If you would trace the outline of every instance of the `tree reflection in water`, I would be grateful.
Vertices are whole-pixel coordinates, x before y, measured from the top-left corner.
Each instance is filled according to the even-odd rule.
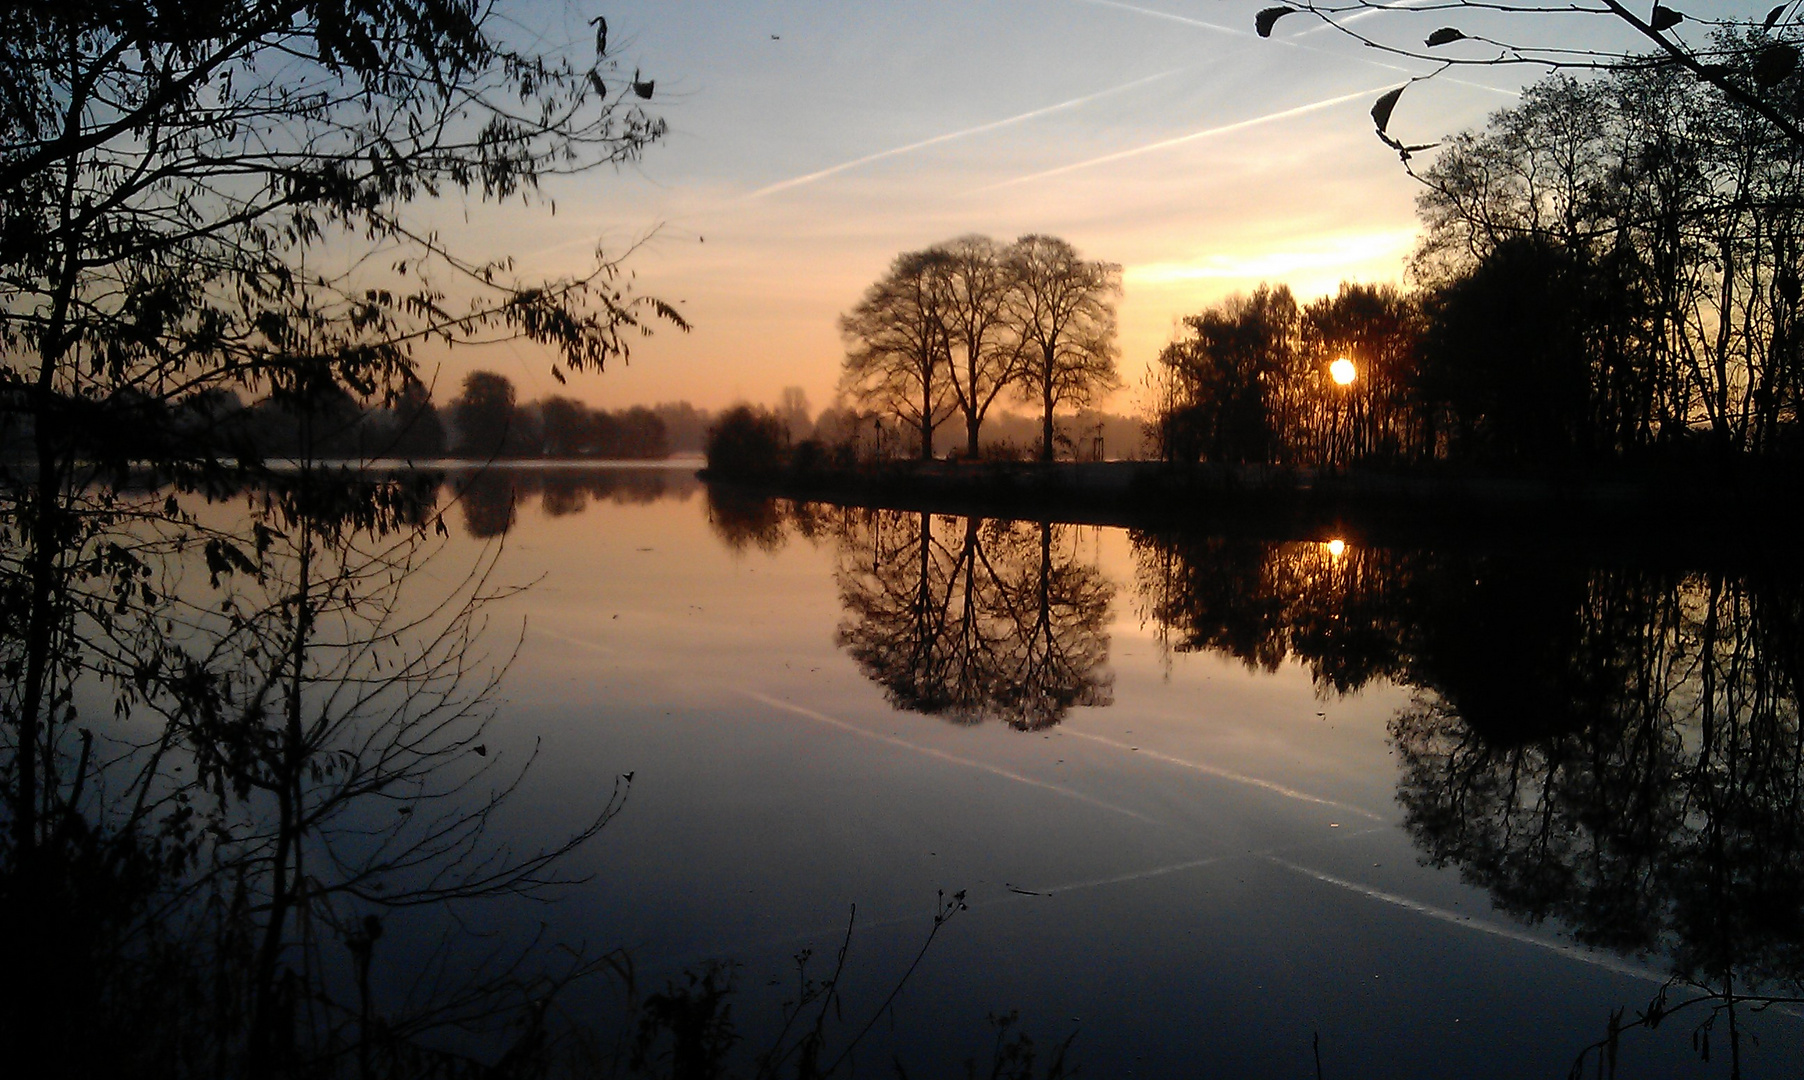
[[[1113,675],[1108,669],[1108,616],[1115,589],[1096,567],[1079,562],[1075,552],[1075,527],[875,510],[848,518],[840,535],[836,576],[844,613],[837,639],[895,707],[971,725],[993,717],[1024,731],[1055,726],[1076,706],[1105,706],[1112,702]]]
[[[1697,1016],[1702,1049],[1716,1029],[1737,1074],[1743,1049],[1736,1009],[1799,1000],[1804,988],[1804,740],[1800,740],[1800,678],[1804,673],[1804,594],[1794,576],[1590,567],[1552,559],[1343,549],[1337,557],[1327,544],[1136,536],[1138,591],[1170,648],[1214,650],[1270,671],[1291,658],[1308,667],[1322,693],[1344,694],[1382,677],[1416,688],[1415,701],[1392,720],[1389,734],[1402,763],[1397,795],[1411,836],[1430,865],[1457,868],[1465,882],[1486,888],[1498,908],[1530,924],[1556,918],[1582,943],[1666,961],[1673,980],[1646,1012],[1626,1023],[1612,1016],[1606,1038],[1592,1049],[1607,1064],[1623,1029],[1656,1025],[1677,1009]]]
[[[63,561],[34,560],[30,544],[0,544],[0,581],[8,613],[26,608],[23,584],[56,632],[43,652],[56,694],[32,759],[14,739],[0,738],[7,843],[0,843],[0,908],[11,925],[33,928],[8,954],[15,987],[0,1022],[8,1046],[59,1075],[218,1076],[534,1075],[552,1056],[543,1011],[556,991],[616,960],[545,954],[527,931],[497,931],[474,943],[461,927],[506,897],[542,895],[560,879],[556,864],[620,810],[626,784],[616,783],[592,819],[529,850],[513,850],[490,828],[526,766],[488,727],[505,651],[490,661],[482,643],[488,601],[512,591],[490,583],[499,545],[486,545],[461,574],[423,573],[448,547],[438,476],[301,460],[295,466],[229,487],[92,485],[74,490],[69,503],[91,511]],[[13,733],[25,708],[16,675],[33,643],[13,617],[0,619],[0,709]],[[48,811],[26,824],[15,814],[27,766],[43,783],[33,801]],[[15,481],[0,501],[0,518],[15,523],[33,488]]]
[[[475,539],[490,539],[504,535],[516,523],[519,504],[537,494],[544,514],[553,518],[583,512],[591,499],[621,505],[647,505],[665,498],[689,499],[700,485],[691,472],[654,467],[543,469],[490,466],[451,478],[450,487],[461,503],[464,532]]]
[[[1026,732],[1059,724],[1075,707],[1111,705],[1113,688],[1108,622],[1116,588],[1094,563],[1079,556],[1077,526],[834,506],[769,498],[731,488],[710,486],[707,494],[710,525],[732,551],[779,551],[791,534],[837,547],[835,575],[843,613],[836,638],[894,707],[970,726],[994,719]]]

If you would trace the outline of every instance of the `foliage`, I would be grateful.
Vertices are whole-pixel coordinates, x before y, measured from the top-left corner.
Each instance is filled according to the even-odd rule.
[[[726,410],[709,429],[705,450],[707,464],[710,471],[726,477],[766,475],[779,469],[788,461],[788,434],[782,420],[772,413],[745,404]]]
[[[492,1022],[495,983],[465,956],[438,960],[437,975],[475,972],[450,1011],[378,1016],[365,984],[320,957],[346,948],[366,975],[385,911],[537,888],[560,846],[518,856],[483,843],[486,821],[515,778],[481,738],[492,669],[475,652],[488,563],[423,610],[399,599],[446,525],[412,478],[320,468],[322,457],[366,453],[431,422],[417,353],[479,341],[528,340],[555,356],[553,371],[600,370],[654,321],[683,322],[667,304],[630,294],[610,257],[569,278],[534,280],[503,259],[455,251],[432,221],[446,201],[535,200],[543,179],[633,159],[664,130],[626,91],[605,41],[559,50],[501,10],[474,2],[222,0],[199,4],[12,4],[0,19],[0,412],[30,460],[0,463],[0,653],[6,669],[0,727],[0,907],[19,934],[0,1023],[18,1057],[104,1067],[83,1048],[97,1029],[144,1048],[158,1070],[218,1075],[365,1071],[351,1047],[432,1056],[420,1041],[439,1028]],[[84,934],[61,934],[62,920],[102,898]],[[278,471],[261,467],[266,445],[297,461]],[[237,495],[238,515],[205,505]]]
[[[460,454],[481,460],[501,456],[516,456],[536,436],[518,414],[514,386],[506,377],[490,372],[476,371],[466,375],[461,395],[451,404],[452,418],[459,437],[457,448]]]
[[[1447,288],[1456,277],[1479,275],[1489,258],[1522,259],[1527,248],[1500,254],[1505,244],[1531,245],[1567,285],[1552,317],[1570,324],[1536,331],[1562,338],[1566,360],[1554,360],[1543,348],[1517,361],[1544,375],[1549,364],[1579,371],[1589,400],[1567,421],[1575,437],[1603,452],[1631,453],[1680,444],[1699,432],[1719,451],[1765,453],[1782,450],[1798,420],[1804,365],[1797,328],[1801,299],[1800,229],[1804,224],[1804,149],[1727,106],[1715,93],[1674,71],[1624,66],[1586,84],[1559,77],[1530,88],[1519,105],[1495,115],[1486,131],[1459,136],[1423,175],[1428,187],[1418,202],[1427,228],[1416,262],[1418,276],[1429,289]]]
[[[1562,251],[1531,237],[1507,238],[1467,274],[1438,289],[1425,301],[1427,326],[1420,377],[1423,400],[1443,409],[1451,421],[1449,451],[1462,457],[1495,457],[1506,461],[1533,462],[1571,458],[1594,448],[1588,405],[1591,391],[1584,330],[1570,298],[1584,288],[1578,270]]]
[[[1192,336],[1166,347],[1159,359],[1168,372],[1162,436],[1166,460],[1269,461],[1289,434],[1280,415],[1281,402],[1297,368],[1299,312],[1287,286],[1261,287],[1251,298],[1232,298],[1204,313],[1184,319]]]
[[[629,459],[663,458],[669,455],[669,438],[661,416],[641,406],[613,413],[595,409],[573,399],[555,395],[530,404],[518,404],[512,382],[503,375],[478,370],[465,377],[464,392],[451,403],[452,417],[459,436],[458,452],[462,456],[478,460],[531,457]]]
[[[1344,284],[1339,296],[1310,305],[1296,322],[1284,311],[1268,313],[1268,289],[1185,320],[1191,335],[1164,352],[1155,418],[1168,458],[1314,463],[1442,457],[1516,464],[1663,458],[1704,453],[1720,457],[1788,455],[1799,445],[1800,403],[1804,398],[1804,232],[1804,149],[1675,69],[1624,62],[1583,84],[1561,74],[1529,87],[1518,105],[1493,115],[1486,129],[1458,135],[1420,176],[1426,186],[1417,203],[1425,230],[1411,267],[1419,291],[1412,297]],[[1338,354],[1352,358],[1359,376],[1344,390],[1327,385],[1324,366]]]

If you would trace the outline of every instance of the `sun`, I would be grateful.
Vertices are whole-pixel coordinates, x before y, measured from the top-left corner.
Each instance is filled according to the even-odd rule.
[[[1351,384],[1357,376],[1357,369],[1351,360],[1345,357],[1341,357],[1334,360],[1329,367],[1330,376],[1336,384],[1343,386]]]

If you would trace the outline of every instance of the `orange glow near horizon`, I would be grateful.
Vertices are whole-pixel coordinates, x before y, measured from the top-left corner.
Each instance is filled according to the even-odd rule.
[[[1357,377],[1357,369],[1351,360],[1345,357],[1334,359],[1329,368],[1330,376],[1337,385],[1346,386],[1351,384]]]
[[[1121,390],[1097,404],[1110,413],[1139,413],[1163,347],[1186,334],[1182,320],[1232,296],[1283,283],[1301,303],[1332,294],[1341,282],[1399,283],[1419,232],[1412,181],[1370,131],[1369,107],[1398,74],[1355,49],[1301,66],[1292,48],[1248,48],[1245,26],[1172,20],[1130,4],[1068,4],[1058,19],[1023,18],[1024,5],[866,5],[776,28],[767,7],[677,3],[613,5],[615,37],[632,43],[621,62],[659,75],[649,106],[672,130],[629,168],[550,179],[545,204],[505,204],[476,209],[447,201],[429,224],[467,239],[475,257],[513,257],[524,279],[589,274],[595,251],[625,259],[621,285],[681,310],[690,332],[650,318],[646,338],[630,333],[631,363],[612,357],[603,376],[556,381],[551,350],[527,340],[421,354],[446,400],[475,368],[508,375],[522,401],[560,394],[603,409],[684,400],[715,411],[739,402],[773,405],[787,387],[801,387],[816,412],[834,402],[846,351],[838,321],[899,254],[974,232],[1005,242],[1029,233],[1062,236],[1086,256],[1122,266],[1117,318]],[[1410,98],[1412,132],[1455,131],[1483,120],[1512,89],[1451,83]],[[578,19],[547,34],[590,40],[594,31]],[[1011,393],[999,407],[1024,408]]]

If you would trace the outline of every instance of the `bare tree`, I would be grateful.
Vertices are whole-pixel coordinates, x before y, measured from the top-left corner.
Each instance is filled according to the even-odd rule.
[[[944,282],[948,260],[943,253],[931,250],[905,253],[897,257],[884,277],[871,286],[854,310],[841,318],[841,332],[847,346],[840,392],[855,403],[894,415],[900,423],[919,432],[919,460],[932,460],[934,431],[955,409],[947,377],[946,290]]]
[[[1019,393],[1023,400],[1040,405],[1042,424],[1041,461],[1051,461],[1054,456],[1054,410],[1061,406],[1082,407],[1120,386],[1116,365],[1116,328],[1114,299],[1120,292],[1120,265],[1083,259],[1069,242],[1050,236],[1030,235],[1020,238],[1008,251],[1008,264],[1013,286],[1009,316],[1024,353]]]
[[[949,352],[947,370],[953,397],[966,423],[966,455],[974,459],[980,452],[980,427],[992,403],[1022,375],[1025,355],[1015,322],[1008,318],[1015,285],[1006,251],[989,237],[968,234],[935,247],[945,258],[943,317]]]

